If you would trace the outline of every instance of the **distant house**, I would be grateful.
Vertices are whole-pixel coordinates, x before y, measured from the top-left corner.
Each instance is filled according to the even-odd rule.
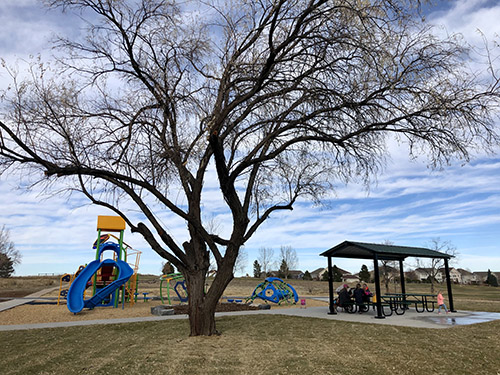
[[[328,268],[319,268],[310,273],[313,280],[323,280],[324,274],[327,273],[328,273]],[[337,269],[341,275],[350,275],[352,276],[349,271],[344,270],[338,267],[337,268]]]
[[[478,280],[477,276],[473,273],[464,269],[459,268],[456,270],[460,273],[461,277],[460,284],[478,284]]]
[[[328,272],[328,268],[318,268],[310,273],[312,279],[315,280],[320,280],[323,278],[323,274],[326,272]]]
[[[450,282],[457,284],[476,284],[481,282],[477,272],[474,273],[460,268],[457,269],[452,267],[449,269],[450,275]],[[432,268],[418,268],[410,272],[415,280],[423,282],[427,281],[428,277],[432,272]],[[435,276],[436,281],[440,283],[444,282],[446,278],[445,268],[440,268]],[[486,279],[487,272],[484,272],[484,279]]]
[[[305,273],[299,270],[289,270],[289,273],[288,278],[291,279],[303,279],[304,274]]]
[[[345,284],[359,283],[360,281],[360,280],[359,276],[348,273],[346,273],[342,275],[342,282],[347,283]]]
[[[420,267],[418,268],[417,268],[413,271],[415,275],[417,280],[423,282],[427,281],[429,277],[433,272],[433,268],[426,268]],[[439,271],[438,271],[435,276],[436,281],[440,283],[443,281],[443,273]],[[450,277],[451,279],[451,275],[450,273]]]
[[[450,281],[453,283],[458,284],[462,284],[462,274],[459,270],[454,268],[450,268],[449,270],[450,276]],[[436,276],[436,280],[437,278],[439,282],[442,282],[446,280],[445,271],[444,267],[439,270],[441,276],[439,280]]]
[[[488,272],[480,271],[481,272],[476,272],[472,273],[476,276],[477,283],[482,284],[486,283]],[[500,272],[494,272],[492,271],[491,273],[496,276],[497,279],[500,283]]]
[[[350,274],[348,275],[352,274],[350,272],[345,270],[338,267],[337,266],[338,271],[343,275]]]

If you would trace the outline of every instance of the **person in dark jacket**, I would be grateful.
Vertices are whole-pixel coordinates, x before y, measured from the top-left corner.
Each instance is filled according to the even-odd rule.
[[[348,287],[345,283],[344,285],[340,292],[339,293],[338,302],[339,300],[339,306],[341,307],[345,307],[347,303],[351,302],[351,298],[348,291]]]
[[[354,297],[356,305],[358,306],[359,312],[361,314],[364,309],[364,296],[365,294],[363,289],[362,289],[360,284],[358,283],[354,291]]]

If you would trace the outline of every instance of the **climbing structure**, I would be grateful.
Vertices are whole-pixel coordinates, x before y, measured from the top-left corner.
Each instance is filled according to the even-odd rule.
[[[259,298],[267,302],[272,302],[278,304],[286,303],[287,304],[294,304],[298,302],[298,295],[294,288],[291,285],[276,277],[268,277],[261,283],[256,287],[251,296],[247,299],[247,303],[252,302],[257,298]]]
[[[188,300],[187,290],[184,277],[181,273],[173,273],[169,274],[163,275],[160,278],[160,297],[163,304],[164,302],[163,289],[166,288],[162,285],[165,283],[166,284],[167,296],[168,303],[171,304],[170,289],[173,289],[182,303],[187,302]]]
[[[60,279],[60,285],[59,289],[57,305],[60,305],[63,300],[65,301],[67,297],[68,291],[70,286],[73,281],[80,273],[85,267],[85,265],[80,265],[77,271],[73,274],[66,273],[61,276]]]

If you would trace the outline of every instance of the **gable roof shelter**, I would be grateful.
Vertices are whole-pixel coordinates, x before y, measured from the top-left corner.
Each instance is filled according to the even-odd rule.
[[[373,259],[374,265],[376,296],[380,296],[380,280],[378,264],[379,260],[399,261],[401,286],[401,293],[406,294],[403,266],[403,262],[407,257],[430,258],[441,258],[444,260],[450,311],[455,312],[453,302],[450,275],[448,262],[452,257],[451,255],[426,248],[401,246],[379,244],[345,241],[320,254],[328,258],[329,280],[329,314],[336,314],[334,307],[333,286],[332,257],[348,258],[355,259]],[[377,314],[376,318],[384,318],[382,310],[382,305],[381,298],[377,298]]]

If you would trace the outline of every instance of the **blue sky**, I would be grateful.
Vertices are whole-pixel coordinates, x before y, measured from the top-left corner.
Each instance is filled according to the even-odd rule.
[[[322,207],[315,207],[306,202],[299,202],[293,211],[276,214],[262,227],[246,245],[247,263],[246,272],[250,273],[260,247],[272,247],[277,255],[280,245],[289,245],[296,249],[299,261],[298,268],[311,271],[326,265],[326,258],[319,257],[319,253],[345,240],[379,243],[388,240],[396,244],[411,246],[425,246],[433,238],[438,237],[455,245],[460,255],[454,265],[476,271],[491,269],[500,272],[500,154],[489,156],[480,153],[468,165],[455,164],[439,171],[428,170],[424,160],[409,161],[406,150],[389,143],[391,155],[386,167],[369,188],[354,184],[337,187],[335,196]],[[112,214],[100,207],[89,206],[85,198],[76,194],[71,197],[49,196],[34,186],[28,191],[18,188],[19,178],[13,175],[3,175],[0,179],[0,224],[10,229],[12,239],[23,256],[22,264],[16,268],[16,275],[74,272],[79,265],[90,262],[95,254],[91,247],[96,235],[96,216]],[[22,69],[22,60],[39,53],[50,59],[49,38],[55,33],[74,36],[79,34],[78,20],[47,12],[34,0],[1,0],[0,5],[0,57],[10,64],[16,64]],[[440,26],[440,33],[461,32],[470,43],[479,44],[482,39],[478,29],[491,41],[500,34],[500,7],[496,2],[480,0],[443,2],[427,15],[427,19]],[[124,240],[142,252],[140,272],[158,274],[163,260],[147,246],[140,236],[127,232]],[[206,208],[213,213],[223,232],[231,227],[217,202],[218,191],[215,180],[208,178],[206,185],[207,197],[214,196],[213,205],[208,204]],[[166,213],[161,218],[179,243],[185,240],[183,223]],[[339,266],[352,272],[358,272],[363,262],[356,260],[337,260]],[[5,89],[9,78],[0,70],[0,89]]]

